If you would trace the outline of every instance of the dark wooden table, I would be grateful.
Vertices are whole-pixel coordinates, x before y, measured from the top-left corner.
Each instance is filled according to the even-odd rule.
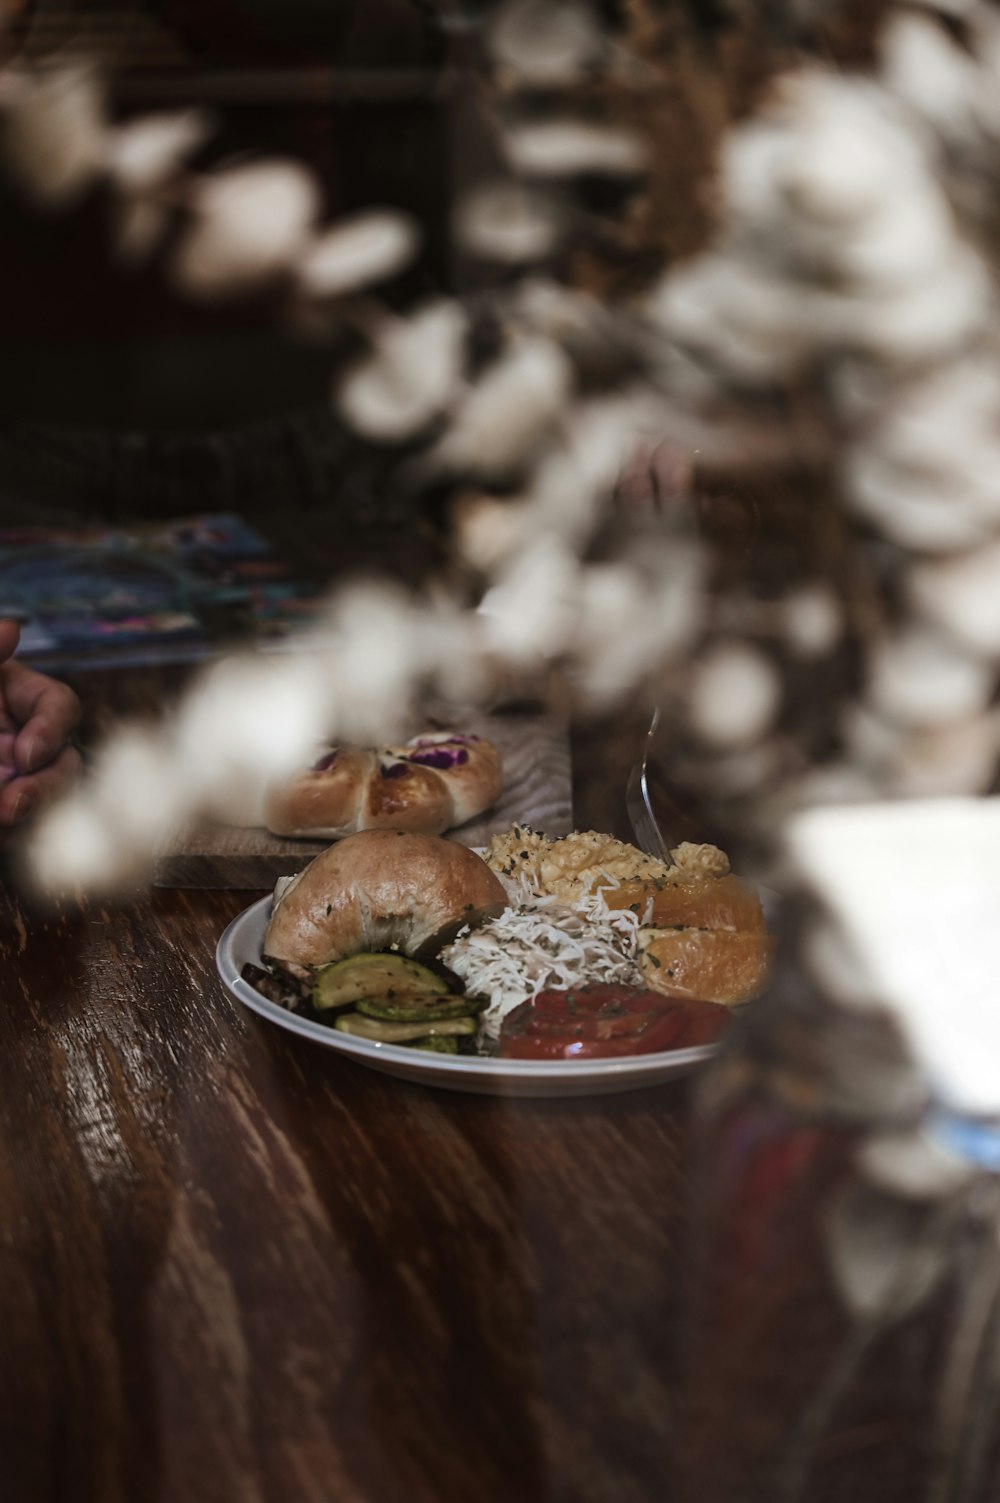
[[[663,1498],[669,1464],[675,1255],[685,1152],[687,1092],[679,1085],[590,1101],[510,1101],[439,1092],[394,1081],[283,1034],[244,1011],[216,980],[213,949],[221,927],[247,903],[248,894],[156,891],[130,905],[33,918],[12,895],[2,901],[0,1047],[0,1495],[7,1503],[292,1500],[580,1500],[650,1503]]]
[[[126,904],[32,911],[10,882],[0,888],[0,1492],[2,1503],[529,1503],[673,1503],[687,1432],[680,1340],[688,1295],[694,1086],[685,1080],[621,1096],[529,1101],[455,1094],[402,1083],[290,1036],[241,1008],[217,980],[213,951],[222,929],[257,893],[155,889]],[[864,1402],[833,1435],[811,1503],[918,1503],[919,1438],[927,1423],[897,1380],[906,1350],[873,1369]],[[832,1317],[819,1258],[796,1277],[797,1305],[780,1310],[780,1330],[760,1329],[739,1368],[723,1330],[707,1387],[742,1424],[765,1459],[779,1450],[800,1391],[790,1344],[807,1354]],[[578,822],[622,830],[620,759],[630,739],[593,725],[576,734]],[[170,696],[177,676],[144,673],[91,675],[81,683],[90,727]],[[772,1491],[732,1479],[729,1460],[697,1472],[684,1503],[777,1503]]]
[[[684,1084],[591,1099],[531,1101],[484,1098],[405,1085],[277,1031],[236,1004],[215,976],[214,947],[223,926],[257,894],[155,890],[128,904],[32,913],[10,885],[0,899],[0,1060],[0,1497],[7,1503],[299,1503],[506,1502],[510,1499],[661,1503],[669,1479],[674,1313],[689,1100]],[[172,690],[172,675],[98,674],[80,682],[91,726]]]

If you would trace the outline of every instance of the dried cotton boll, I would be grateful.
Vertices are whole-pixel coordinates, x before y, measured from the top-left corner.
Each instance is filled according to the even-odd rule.
[[[794,203],[797,212],[839,226],[865,217],[882,203],[886,193],[895,198],[900,179],[914,178],[921,152],[911,133],[874,88],[864,82],[831,79],[819,73],[798,75],[789,82],[789,97],[797,112],[782,173],[783,190]]]
[[[112,182],[124,194],[142,194],[154,191],[175,174],[184,160],[207,140],[211,127],[211,120],[205,112],[193,109],[175,113],[150,114],[116,127],[109,132],[105,149],[105,164]]]
[[[572,83],[598,58],[604,42],[602,31],[590,5],[577,0],[509,0],[499,10],[488,31],[489,50],[496,63],[511,70],[520,83],[533,86],[550,86]]]
[[[640,137],[625,128],[571,119],[559,119],[513,127],[506,132],[505,143],[508,159],[513,169],[529,177],[548,178],[570,177],[590,173],[612,176],[633,176],[644,171],[647,156],[645,146]]]
[[[415,635],[411,673],[411,686],[421,689],[425,686],[432,688],[444,699],[459,706],[484,702],[491,694],[497,666],[490,658],[482,641],[482,618],[459,602],[446,596],[428,601],[421,612],[419,633]]]
[[[985,541],[993,529],[993,518],[988,515],[981,496],[959,488],[953,475],[921,469],[881,447],[882,434],[875,430],[865,442],[858,442],[847,453],[844,460],[845,489],[852,509],[869,520],[892,542],[918,552],[946,552],[969,549]]]
[[[859,329],[859,347],[889,364],[905,365],[942,358],[957,351],[968,339],[975,337],[992,314],[992,298],[989,273],[977,255],[967,246],[955,243],[949,255],[924,282],[903,288],[895,298],[872,299],[869,321]]]
[[[786,598],[781,605],[784,636],[793,653],[800,659],[808,660],[827,656],[835,650],[843,635],[844,626],[841,608],[832,590],[825,586],[819,584],[802,588]]]
[[[992,665],[963,651],[932,627],[912,626],[874,648],[868,663],[867,702],[877,715],[904,727],[928,726],[968,718],[983,712],[991,697],[995,675]]]
[[[397,735],[405,722],[413,692],[418,666],[422,667],[422,643],[423,613],[402,591],[391,586],[371,584],[352,587],[339,594],[330,613],[327,649],[328,671],[336,696],[339,734],[347,740],[378,744]]]
[[[807,300],[771,271],[722,255],[707,255],[687,268],[666,277],[652,293],[646,304],[647,315],[665,334],[711,360],[738,380],[766,385],[801,368],[813,354],[817,335]]]
[[[980,134],[975,109],[980,74],[974,61],[947,37],[941,28],[924,16],[901,15],[893,18],[884,30],[880,46],[883,78],[890,90],[918,115],[926,119],[945,140],[970,141]]]
[[[540,653],[551,661],[572,647],[577,623],[578,561],[559,546],[555,539],[541,537],[520,556],[511,561],[496,583],[486,592],[477,610],[482,622],[482,644],[485,651],[516,668],[535,668]]]
[[[578,622],[574,637],[574,674],[585,703],[603,711],[621,700],[692,644],[700,623],[702,606],[700,556],[696,548],[674,542],[649,549],[641,567],[628,561],[584,567],[579,580]]]
[[[809,247],[819,266],[868,296],[909,288],[938,277],[941,267],[949,267],[956,243],[956,224],[942,193],[921,182],[906,192],[884,199],[854,232],[840,236],[833,247],[826,236],[816,236],[816,243]]]
[[[172,833],[186,812],[186,784],[176,768],[167,730],[128,728],[115,732],[101,747],[88,776],[68,798],[52,808],[28,851],[31,876],[49,891],[93,890],[120,891],[140,880],[156,848]]]
[[[82,892],[113,893],[122,891],[140,878],[148,864],[150,851],[136,849],[114,823],[109,823],[105,810],[80,791],[52,806],[34,826],[26,853],[26,874],[30,883],[41,892],[53,897],[75,895]]]
[[[19,73],[8,76],[7,106],[0,131],[0,159],[22,188],[43,207],[54,210],[68,207],[98,179],[103,169],[107,145],[103,88],[95,68],[73,65],[30,76]]]
[[[411,261],[419,248],[420,232],[412,217],[396,211],[378,210],[344,219],[318,237],[304,252],[294,268],[300,288],[307,296],[321,299],[343,296],[396,274]]]
[[[174,756],[172,775],[183,786],[188,807],[228,824],[251,825],[263,824],[263,801],[267,784],[299,768],[309,749],[324,738],[331,718],[333,697],[328,666],[320,652],[302,650],[291,656],[225,658],[204,673],[181,704],[171,733]]]
[[[561,217],[556,206],[547,195],[513,182],[488,183],[475,190],[458,206],[454,221],[454,235],[459,246],[468,253],[481,259],[505,265],[516,265],[542,259],[554,250],[560,235]]]
[[[241,295],[257,290],[290,270],[305,247],[320,206],[319,190],[311,174],[296,162],[275,159],[242,166],[201,178],[193,188],[189,205],[194,220],[177,245],[171,264],[171,276],[182,293],[199,300]]]
[[[140,851],[149,852],[181,819],[184,806],[184,783],[174,773],[169,726],[154,729],[126,727],[113,733],[97,752],[89,778],[83,787],[85,795],[115,829],[120,840]]]
[[[908,596],[914,608],[926,619],[941,628],[972,653],[988,656],[1000,655],[1000,538],[994,538],[980,548],[948,558],[918,564],[909,574],[907,582]]]
[[[535,455],[564,412],[571,397],[574,375],[572,363],[557,345],[546,339],[533,337],[514,345],[483,373],[453,414],[447,433],[430,454],[430,465],[494,479],[515,470]]]
[[[703,740],[722,748],[753,743],[766,734],[778,713],[782,692],[780,675],[772,663],[757,649],[737,640],[717,644],[698,660],[693,668],[688,698],[688,711],[691,728]]]
[[[373,353],[349,371],[339,383],[334,395],[335,405],[348,424],[366,438],[379,443],[401,443],[417,435],[441,414],[458,389],[465,365],[466,316],[457,302],[441,299],[405,319],[388,319],[375,336]]]
[[[901,743],[887,782],[887,792],[894,796],[909,798],[926,798],[948,795],[976,794],[988,792],[994,780],[1000,748],[1000,726],[996,714],[986,714],[927,728],[909,734]]]
[[[501,501],[484,495],[464,496],[452,511],[458,555],[471,567],[481,572],[492,572],[525,540],[524,503],[512,501]]]

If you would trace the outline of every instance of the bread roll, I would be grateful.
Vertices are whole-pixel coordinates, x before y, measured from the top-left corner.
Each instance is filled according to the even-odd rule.
[[[684,997],[730,1005],[750,1000],[761,992],[768,978],[773,952],[774,938],[763,931],[750,932],[721,929],[643,927],[638,930],[637,957],[640,970],[647,985],[667,996]]]
[[[642,923],[658,928],[686,927],[754,932],[765,932],[766,924],[759,897],[754,888],[731,874],[717,877],[698,877],[677,884],[625,881],[620,886],[602,891],[607,907],[617,910],[632,907],[639,915]]]
[[[272,791],[267,800],[266,824],[273,833],[286,836],[338,839],[362,831],[376,829],[406,830],[437,834],[466,822],[495,802],[502,789],[502,762],[497,746],[478,736],[441,732],[416,737],[404,746],[375,748],[334,747],[305,772]]]
[[[363,951],[398,947],[404,954],[434,953],[464,925],[473,925],[504,910],[507,895],[497,877],[474,852],[455,842],[425,834],[375,830],[352,835],[324,850],[281,891],[274,904],[263,946],[265,955],[294,968],[320,966]]]

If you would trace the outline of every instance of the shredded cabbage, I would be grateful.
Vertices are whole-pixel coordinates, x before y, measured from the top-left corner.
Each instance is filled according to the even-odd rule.
[[[506,883],[513,905],[472,931],[465,929],[441,954],[441,960],[462,979],[469,994],[489,999],[482,1020],[483,1032],[492,1039],[498,1036],[502,1020],[513,1008],[550,986],[565,987],[590,983],[643,984],[636,963],[636,937],[642,916],[630,910],[609,910],[599,891],[588,896],[579,907],[570,907],[553,897],[532,894],[526,883]]]

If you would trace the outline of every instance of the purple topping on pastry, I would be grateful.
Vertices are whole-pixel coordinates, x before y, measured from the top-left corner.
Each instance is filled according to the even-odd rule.
[[[468,761],[468,751],[463,747],[453,749],[450,745],[439,744],[424,750],[420,750],[408,755],[408,760],[416,764],[442,770],[451,769]]]
[[[335,763],[339,756],[339,749],[334,749],[314,764],[311,770],[315,772],[322,772],[327,770]]]
[[[398,779],[407,776],[409,770],[406,761],[400,761],[380,768],[381,777],[388,779]]]

